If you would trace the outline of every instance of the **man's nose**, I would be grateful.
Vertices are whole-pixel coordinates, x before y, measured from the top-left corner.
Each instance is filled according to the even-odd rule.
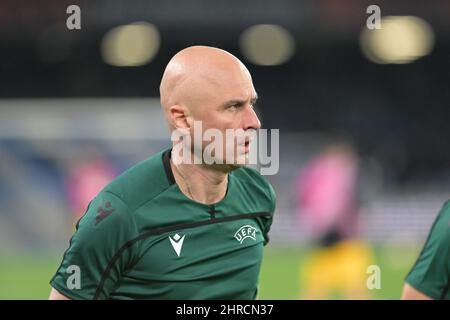
[[[252,106],[247,106],[246,109],[244,121],[244,128],[245,130],[252,129],[258,129],[261,127],[261,123],[255,111]]]

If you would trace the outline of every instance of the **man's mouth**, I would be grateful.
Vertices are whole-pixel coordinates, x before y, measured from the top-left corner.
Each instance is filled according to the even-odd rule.
[[[247,140],[244,144],[245,149],[245,153],[248,153],[250,149],[250,145],[251,141],[249,140]]]

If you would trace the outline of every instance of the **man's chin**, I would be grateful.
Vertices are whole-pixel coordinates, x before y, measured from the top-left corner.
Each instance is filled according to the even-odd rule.
[[[233,164],[229,166],[233,169],[229,170],[232,171],[246,166],[248,164]]]
[[[225,163],[225,162],[222,164],[216,163],[212,165],[222,172],[230,172],[246,166],[248,161],[242,162],[244,161],[235,161],[235,163]]]

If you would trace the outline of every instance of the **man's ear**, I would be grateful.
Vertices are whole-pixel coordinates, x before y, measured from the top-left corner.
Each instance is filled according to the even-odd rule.
[[[180,105],[174,105],[169,108],[169,117],[171,122],[175,128],[186,129],[190,129],[191,124],[189,118],[190,118],[188,109],[184,106]]]

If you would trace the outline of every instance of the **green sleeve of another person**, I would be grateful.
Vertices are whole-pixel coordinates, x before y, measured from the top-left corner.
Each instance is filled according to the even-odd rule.
[[[434,299],[449,299],[450,267],[450,201],[447,201],[437,217],[431,229],[426,242],[414,266],[406,278],[406,282],[419,291]]]

